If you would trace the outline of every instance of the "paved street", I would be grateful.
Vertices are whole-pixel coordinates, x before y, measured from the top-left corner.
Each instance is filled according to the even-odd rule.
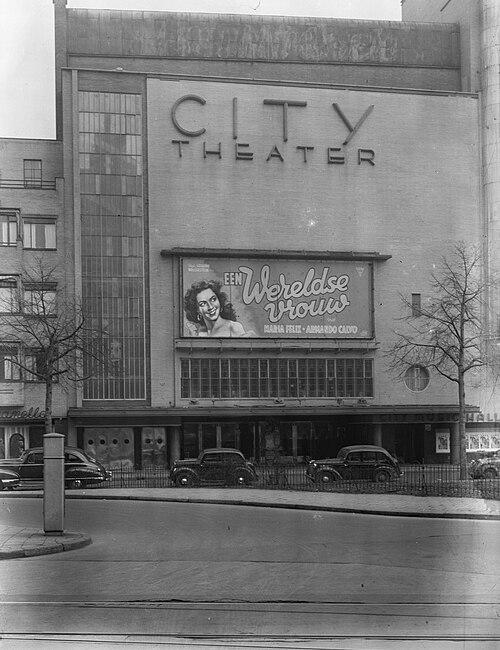
[[[305,638],[309,643],[336,642],[346,637],[359,644],[361,636],[402,649],[423,635],[429,640],[469,639],[468,647],[485,648],[500,638],[498,607],[500,600],[500,559],[497,552],[500,521],[414,518],[205,504],[67,499],[67,530],[82,530],[94,540],[89,547],[53,555],[0,562],[0,588],[2,632],[12,634],[155,635],[155,639],[213,637],[213,643],[245,640]],[[40,525],[42,500],[31,498],[2,498],[2,523],[11,526]]]

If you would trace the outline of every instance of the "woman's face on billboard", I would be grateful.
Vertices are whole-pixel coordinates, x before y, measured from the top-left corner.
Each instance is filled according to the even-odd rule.
[[[220,303],[218,298],[212,289],[208,288],[200,292],[197,296],[198,313],[205,319],[214,322],[219,318],[220,312]]]

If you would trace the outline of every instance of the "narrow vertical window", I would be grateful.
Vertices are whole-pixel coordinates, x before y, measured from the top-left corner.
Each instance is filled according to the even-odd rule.
[[[16,246],[17,236],[17,214],[10,212],[5,213],[0,213],[0,246]]]
[[[23,161],[24,165],[24,183],[25,187],[42,187],[42,161],[33,159],[26,159]]]
[[[0,276],[0,313],[16,313],[19,311],[17,298],[17,278],[13,276]]]
[[[19,381],[20,377],[20,373],[18,359],[18,349],[11,345],[0,345],[0,381]]]
[[[412,316],[416,316],[417,317],[421,315],[421,294],[419,293],[412,293],[411,300]]]

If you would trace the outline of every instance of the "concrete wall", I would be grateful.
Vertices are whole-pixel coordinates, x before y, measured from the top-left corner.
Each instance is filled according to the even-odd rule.
[[[460,33],[461,85],[463,92],[476,92],[480,89],[481,81],[480,48],[481,44],[480,33],[480,14],[482,0],[452,0],[448,2],[436,2],[432,0],[403,0],[402,7],[402,16],[404,21],[415,21],[433,23],[455,23],[459,25]]]
[[[42,159],[42,177],[44,181],[53,181],[57,178],[62,177],[62,161],[61,157],[62,149],[62,143],[51,140],[42,140],[11,138],[0,138],[0,179],[12,179],[23,180],[23,159]]]
[[[429,26],[387,21],[362,21],[316,18],[266,17],[156,12],[102,11],[69,9],[67,13],[68,25],[67,66],[80,68],[115,69],[175,74],[186,74],[302,81],[370,86],[429,88],[448,90],[459,90],[459,37],[456,25]]]
[[[167,395],[163,387],[175,362],[172,342],[178,334],[175,315],[179,305],[178,281],[169,261],[161,262],[160,249],[177,247],[325,251],[377,251],[393,258],[375,265],[375,307],[376,339],[382,351],[389,343],[401,306],[398,293],[428,295],[427,280],[449,242],[456,240],[479,241],[478,199],[477,97],[450,97],[267,86],[150,80],[148,84],[148,152],[152,326],[152,386],[154,405],[160,405]],[[455,387],[435,379],[430,390],[413,394],[386,374],[382,352],[376,352],[377,404],[429,404],[455,401]],[[180,123],[192,129],[206,127],[206,132],[194,138],[179,133],[170,120],[170,111],[178,97],[195,94],[203,97],[207,103],[185,102],[177,114]],[[288,139],[284,141],[279,107],[263,105],[266,98],[308,102],[306,107],[289,108]],[[375,107],[348,144],[342,145],[349,132],[331,105],[335,102],[355,125],[369,106]],[[327,147],[340,147],[345,164],[327,164]],[[252,160],[235,160],[235,141],[250,145],[244,150],[254,152]],[[233,138],[232,100],[238,97],[238,138]],[[374,151],[374,164],[358,161],[358,149]],[[297,146],[312,146],[306,162]],[[175,139],[185,139],[181,157]],[[283,156],[267,158],[275,146]],[[203,155],[203,141],[207,149],[219,153]]]
[[[197,14],[69,9],[68,14],[68,48],[70,52],[100,56],[118,55],[123,56],[231,59],[322,62],[391,64],[404,65],[421,64],[437,66],[453,66],[458,64],[457,31],[454,25],[441,26],[438,31],[428,26],[416,26],[390,21],[372,21],[266,16],[261,17],[214,14]]]

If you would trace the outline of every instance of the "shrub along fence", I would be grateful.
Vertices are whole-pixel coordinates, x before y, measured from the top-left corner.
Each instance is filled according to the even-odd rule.
[[[306,466],[302,464],[271,464],[269,465],[255,465],[258,477],[252,485],[236,486],[229,480],[203,484],[215,487],[225,486],[259,489],[278,489],[339,492],[348,493],[387,493],[426,496],[470,497],[492,499],[500,499],[500,478],[459,480],[459,466],[449,465],[402,465],[403,476],[380,483],[367,479],[338,480],[326,485],[312,482],[306,475]],[[107,482],[93,487],[132,488],[138,487],[159,488],[175,487],[170,478],[169,469],[164,467],[148,467],[138,470],[123,468],[113,469],[111,479]]]

